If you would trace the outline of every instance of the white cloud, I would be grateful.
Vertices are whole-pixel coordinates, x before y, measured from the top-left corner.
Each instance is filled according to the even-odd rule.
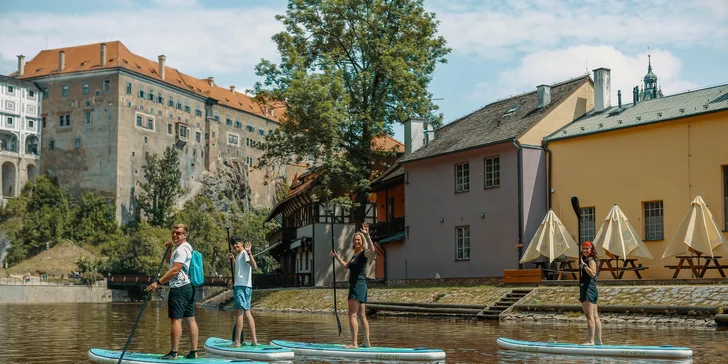
[[[6,13],[0,16],[0,42],[3,46],[0,63],[4,67],[10,62],[16,62],[16,55],[24,54],[28,60],[46,47],[46,36],[49,49],[114,40],[121,40],[132,52],[155,61],[159,54],[167,55],[167,64],[198,77],[206,77],[225,72],[244,72],[252,75],[254,66],[262,57],[276,62],[279,58],[271,36],[283,29],[282,24],[273,18],[285,10],[266,7],[219,9],[190,8],[161,5],[169,2],[181,3],[177,0],[156,0],[161,7],[132,8],[122,7],[113,11],[93,12],[77,15],[40,12],[28,13]],[[186,6],[195,6],[195,1],[181,1]],[[3,74],[15,71],[11,69],[0,69]]]
[[[647,46],[691,47],[697,45],[715,47],[724,49],[728,47],[728,1],[722,0],[681,1],[647,0],[633,2],[623,0],[587,1],[536,0],[532,1],[515,0],[504,2],[489,1],[455,5],[445,1],[435,2],[431,6],[441,21],[440,30],[456,53],[492,59],[517,56],[518,51],[534,52],[539,50],[563,47],[573,44],[614,44],[625,50],[642,49]]]
[[[622,90],[622,103],[632,103],[632,87],[642,85],[642,79],[647,72],[648,61],[647,50],[631,55],[623,53],[611,46],[602,46],[578,45],[563,49],[537,51],[524,56],[516,66],[499,73],[495,80],[476,84],[469,100],[481,100],[482,105],[520,93],[533,91],[539,84],[550,84],[592,72],[595,68],[605,67],[611,70],[612,103],[617,104],[617,91]],[[681,78],[682,62],[669,51],[658,49],[651,50],[653,71],[658,77],[658,83],[666,95],[699,87],[694,83]]]

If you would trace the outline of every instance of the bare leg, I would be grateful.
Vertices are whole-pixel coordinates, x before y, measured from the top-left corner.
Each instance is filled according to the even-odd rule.
[[[178,352],[179,346],[180,341],[182,333],[182,320],[173,318],[171,320],[171,351]]]
[[[194,317],[188,317],[184,319],[187,323],[189,329],[190,335],[190,340],[192,349],[190,350],[195,351],[197,351],[199,331]],[[180,324],[180,328],[181,330],[181,326]],[[178,341],[179,343],[179,339],[178,337]]]
[[[359,302],[355,299],[348,299],[348,309],[349,323],[351,335],[351,344],[344,346],[347,348],[358,348],[358,341],[357,337],[358,333],[358,328],[357,313],[359,306]]]
[[[588,337],[586,342],[581,345],[594,345],[594,333],[595,329],[594,318],[592,314],[592,310],[591,306],[592,304],[585,300],[582,304],[582,308],[587,320],[588,332]]]
[[[595,344],[598,345],[603,345],[602,338],[602,328],[600,318],[598,312],[598,305],[593,303],[592,308],[592,314],[594,318],[595,324]]]
[[[370,337],[369,326],[368,321],[366,315],[366,308],[364,303],[360,303],[358,311],[358,315],[361,320],[362,326],[364,330],[364,341],[362,346],[366,347],[370,347],[371,346],[370,341]]]
[[[236,309],[236,325],[235,327],[236,331],[236,335],[235,339],[234,346],[238,347],[242,344],[241,339],[244,326],[244,313],[245,313],[244,309],[240,308]]]
[[[258,345],[256,333],[255,323],[252,314],[250,310],[246,310],[244,314],[244,315],[248,322],[250,329],[252,337],[252,345]]]

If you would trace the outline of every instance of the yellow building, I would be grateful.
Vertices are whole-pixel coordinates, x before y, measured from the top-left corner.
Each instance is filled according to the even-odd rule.
[[[639,259],[638,263],[651,268],[641,271],[644,279],[672,279],[674,271],[665,265],[677,265],[678,259],[674,257],[662,259],[662,255],[696,196],[702,196],[722,230],[728,230],[728,109],[728,84],[640,102],[639,94],[633,90],[633,104],[621,105],[621,94],[616,106],[611,105],[608,69],[594,70],[595,109],[543,140],[549,154],[550,171],[549,176],[550,206],[575,238],[578,232],[578,222],[570,201],[572,196],[579,197],[582,210],[582,240],[592,240],[610,209],[616,204],[621,208],[656,260]],[[680,271],[678,278],[692,278],[691,269],[685,268]],[[706,271],[704,278],[721,277],[716,269]],[[623,279],[634,279],[636,275],[627,271]],[[599,278],[613,278],[609,273],[603,272]],[[719,261],[728,266],[728,255]]]

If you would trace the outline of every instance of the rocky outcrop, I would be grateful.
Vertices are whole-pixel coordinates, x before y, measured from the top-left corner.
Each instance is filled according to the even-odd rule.
[[[236,211],[244,212],[249,210],[252,202],[251,193],[251,189],[249,181],[249,169],[242,160],[234,159],[223,159],[218,163],[218,167],[214,175],[210,174],[203,177],[202,182],[202,189],[201,193],[213,201],[217,210],[223,212],[230,212],[234,207]]]

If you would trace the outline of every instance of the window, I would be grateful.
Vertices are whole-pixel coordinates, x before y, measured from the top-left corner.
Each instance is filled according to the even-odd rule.
[[[48,88],[48,87],[43,87],[43,99],[48,99],[48,93],[49,95]]]
[[[173,121],[174,117],[173,113],[169,113],[169,119],[172,119]]]
[[[164,104],[164,98],[161,94],[161,92],[160,92],[157,97],[157,103],[162,104]]]
[[[180,138],[187,138],[188,132],[187,134],[188,127],[184,125],[179,125],[179,134]]]
[[[145,98],[145,94],[143,86],[140,86],[139,92],[138,93],[138,97],[143,99]]]
[[[253,163],[253,158],[249,156],[247,156],[246,159],[246,164],[250,167],[252,167]]]
[[[50,140],[49,143],[49,150],[54,150],[55,148],[55,144],[54,140]]]
[[[242,123],[241,123],[239,118],[236,118],[235,124],[235,128],[241,129],[242,127]]]
[[[90,90],[90,86],[89,83],[85,82],[87,83],[83,83],[83,88],[82,86],[83,94],[84,96],[89,94]]]
[[[228,144],[233,145],[238,145],[238,142],[239,136],[234,134],[228,134]]]
[[[79,137],[75,137],[74,140],[74,149],[80,149],[81,145],[81,138]]]
[[[258,129],[258,133],[260,136],[264,136],[265,134],[265,130],[263,129]]]
[[[168,106],[170,107],[174,107],[174,101],[172,96],[169,96],[168,102]]]
[[[141,127],[142,125],[142,116],[138,115],[136,117],[136,126]]]
[[[104,80],[103,83],[103,91],[106,92],[110,92],[111,90],[111,81],[109,80]]]
[[[505,112],[504,116],[506,115],[510,115],[514,113],[520,107],[518,106],[514,106],[510,108]]]
[[[172,129],[172,124],[170,123],[168,123],[168,134],[170,134],[171,135],[173,130]]]
[[[232,126],[233,123],[232,120],[229,116],[226,116],[226,125],[231,126]]]
[[[484,188],[490,188],[499,187],[500,178],[499,159],[499,155],[494,157],[489,157],[484,160],[485,177]]]
[[[663,203],[662,201],[654,201],[652,202],[645,202],[644,205],[645,229],[645,240],[664,240],[664,226]]]
[[[31,90],[29,90],[28,93],[28,98],[32,99],[35,98],[35,91]]]
[[[84,112],[84,122],[86,125],[90,125],[91,123],[91,113],[89,112]]]
[[[219,121],[219,115],[217,111],[215,111],[214,114],[214,119],[215,121]]]
[[[387,206],[385,219],[388,221],[394,219],[395,215],[395,197],[389,197],[387,201]]]
[[[185,101],[184,106],[184,110],[186,113],[190,113],[191,111],[191,109],[187,101]]]
[[[148,93],[147,98],[150,101],[154,101],[155,99],[154,91],[151,88]]]
[[[132,92],[132,86],[131,82],[127,82],[126,87],[126,94],[131,94]]]
[[[468,161],[463,163],[455,164],[455,192],[465,192],[469,191],[469,165]]]
[[[8,94],[14,94],[14,87],[12,86],[7,86],[7,90]]]
[[[593,242],[596,234],[596,226],[595,211],[595,207],[585,207],[581,209],[580,231],[581,239],[581,243],[588,241]]]
[[[196,116],[200,116],[201,118],[202,114],[202,111],[200,110],[200,106],[198,105],[196,110],[195,113]]]
[[[6,125],[9,126],[13,126],[14,121],[12,117],[7,117],[6,121]]]
[[[200,132],[196,132],[195,134],[195,138],[196,142],[200,143],[201,139],[201,134]]]
[[[30,119],[28,119],[28,128],[32,130],[34,127],[34,120]]]
[[[154,119],[152,118],[147,118],[147,129],[152,130],[154,129]]]
[[[456,230],[456,260],[470,260],[470,235],[469,226],[460,226],[455,228]]]
[[[59,118],[59,126],[62,127],[70,127],[71,118],[70,114],[65,114],[67,115],[60,115]]]
[[[251,133],[254,132],[254,127],[252,125],[248,124],[246,127],[246,130]]]
[[[253,143],[251,139],[250,138],[246,138],[246,147],[252,147]]]
[[[146,136],[144,136],[144,143],[147,144],[148,142],[148,137]]]
[[[136,126],[139,127],[150,130],[154,130],[154,119],[153,117],[149,117],[147,116],[145,121],[145,117],[146,116],[137,114],[136,117]]]
[[[178,110],[182,110],[182,106],[181,99],[177,98],[177,102],[176,107]]]
[[[47,123],[47,119],[44,115],[44,117],[42,117],[42,127],[45,128],[46,128]]]

